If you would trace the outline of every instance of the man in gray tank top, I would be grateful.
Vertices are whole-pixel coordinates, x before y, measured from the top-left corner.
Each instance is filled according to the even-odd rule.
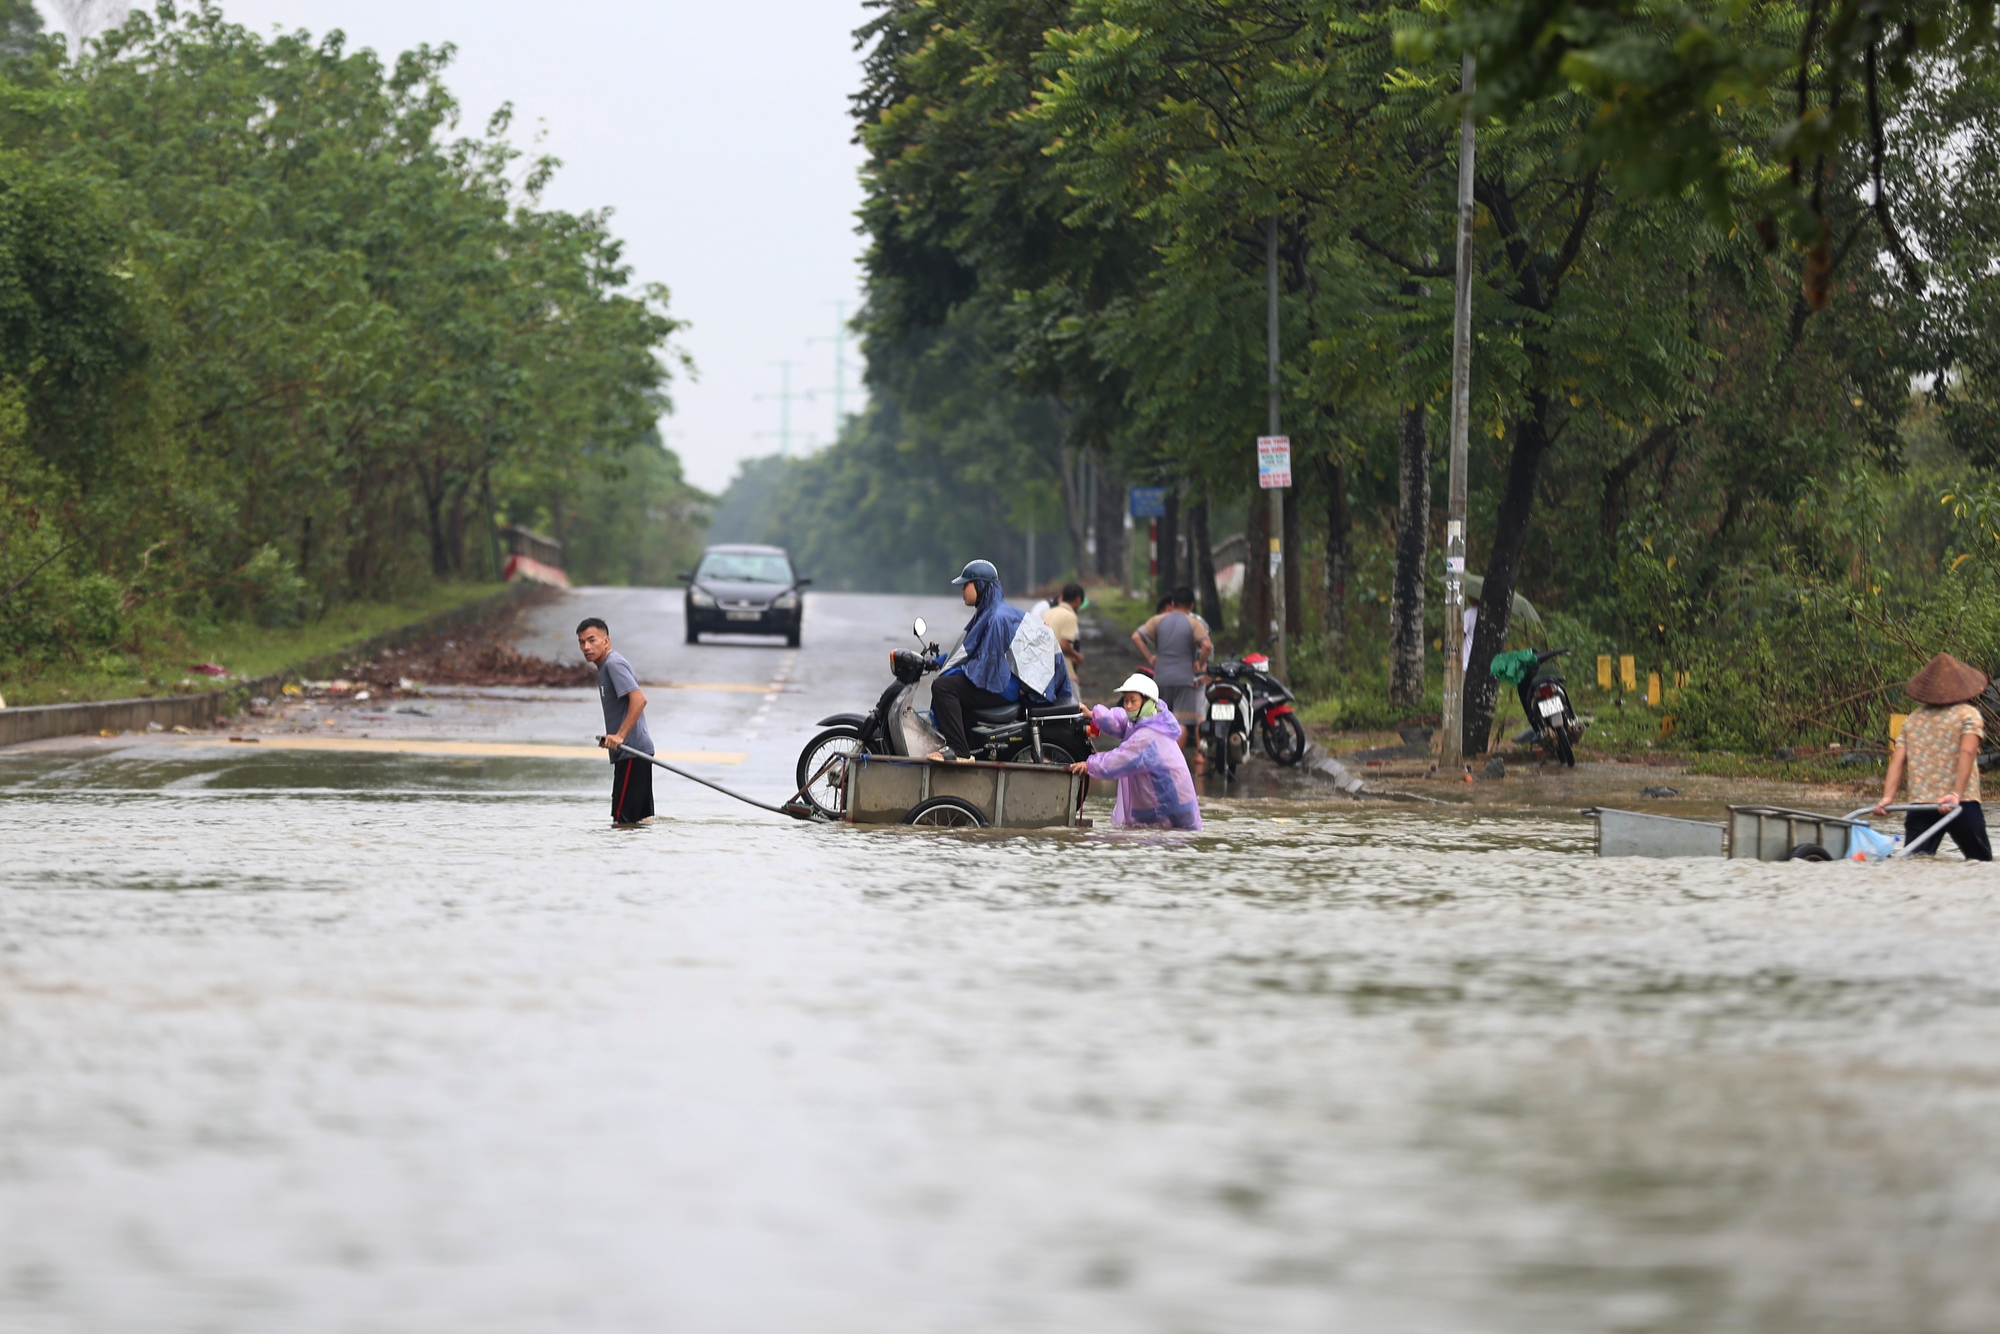
[[[1192,612],[1194,597],[1192,590],[1184,587],[1173,591],[1168,609],[1148,621],[1133,633],[1133,641],[1152,669],[1159,691],[1162,706],[1189,724],[1198,719],[1202,705],[1196,679],[1205,668],[1212,646],[1206,626]],[[1183,735],[1192,736],[1192,728]]]

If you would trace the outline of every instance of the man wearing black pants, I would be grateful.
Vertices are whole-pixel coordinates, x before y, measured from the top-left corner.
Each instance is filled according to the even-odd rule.
[[[1010,707],[1016,702],[1003,694],[981,688],[961,672],[936,678],[932,687],[932,708],[938,729],[954,757],[965,758],[972,753],[965,716],[971,710]]]

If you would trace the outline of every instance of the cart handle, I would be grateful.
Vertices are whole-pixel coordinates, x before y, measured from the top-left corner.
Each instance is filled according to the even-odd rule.
[[[1941,819],[1913,841],[1891,855],[1898,857],[1909,856],[1939,834],[1962,813],[1965,805],[1961,801],[1946,812]],[[1885,813],[1921,810],[1943,810],[1935,803],[1897,803],[1884,808]],[[1876,807],[1870,806],[1860,809],[1843,818],[1851,821],[1874,811]]]

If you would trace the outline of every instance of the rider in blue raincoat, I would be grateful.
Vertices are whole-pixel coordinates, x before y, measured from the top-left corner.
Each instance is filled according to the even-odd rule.
[[[964,602],[976,609],[958,649],[932,686],[932,707],[938,730],[947,745],[940,758],[967,758],[972,752],[964,717],[972,710],[1004,707],[1018,702],[1025,689],[1034,698],[1051,701],[1063,698],[1069,691],[1068,677],[1059,651],[1054,654],[1053,673],[1040,691],[1022,682],[1010,655],[1022,630],[1024,613],[1006,602],[997,569],[989,560],[970,561],[953,584],[961,588]]]

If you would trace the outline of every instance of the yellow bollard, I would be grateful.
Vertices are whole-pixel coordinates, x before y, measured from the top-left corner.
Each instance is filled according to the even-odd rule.
[[[1597,681],[1599,688],[1609,692],[1613,685],[1613,662],[1611,657],[1607,655],[1598,655],[1597,660]]]
[[[1889,717],[1889,739],[1893,742],[1898,740],[1908,715],[1903,713],[1891,713]]]
[[[1676,689],[1686,689],[1689,684],[1689,674],[1684,671],[1674,673],[1674,685]]]
[[[1649,672],[1647,678],[1646,703],[1650,706],[1658,706],[1661,702],[1662,695],[1661,678],[1658,672]]]
[[[1619,670],[1624,689],[1629,692],[1637,690],[1636,667],[1636,661],[1634,655],[1620,655],[1619,660]]]

